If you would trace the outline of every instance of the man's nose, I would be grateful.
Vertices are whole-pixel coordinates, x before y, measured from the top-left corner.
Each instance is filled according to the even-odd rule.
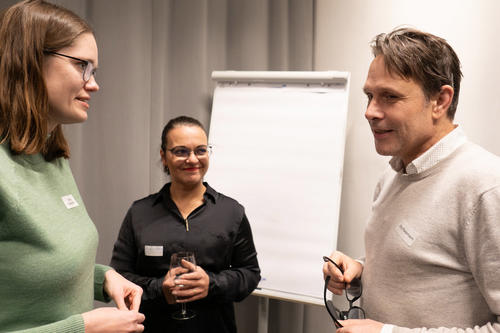
[[[365,118],[368,120],[379,119],[383,118],[384,114],[382,109],[375,99],[372,99],[368,104],[365,113]]]

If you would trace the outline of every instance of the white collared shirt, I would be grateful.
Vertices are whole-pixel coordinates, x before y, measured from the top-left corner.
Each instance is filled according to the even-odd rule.
[[[411,162],[405,168],[403,162],[399,157],[395,156],[389,161],[390,164],[393,169],[398,172],[402,172],[409,175],[420,173],[432,167],[450,155],[460,146],[467,141],[465,134],[458,126],[421,155]]]

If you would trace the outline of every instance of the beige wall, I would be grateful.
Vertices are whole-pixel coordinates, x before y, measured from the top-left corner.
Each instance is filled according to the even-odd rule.
[[[372,58],[369,47],[370,40],[378,33],[387,32],[400,25],[408,25],[430,32],[446,39],[456,51],[462,63],[463,77],[459,104],[455,121],[463,128],[470,139],[496,154],[500,155],[500,135],[498,129],[500,117],[500,102],[497,79],[500,74],[500,46],[498,42],[500,1],[436,1],[382,0],[374,1],[354,0],[346,1],[316,0],[316,23],[315,70],[333,69],[351,71],[350,99],[344,170],[343,189],[338,246],[340,250],[354,256],[360,256],[364,253],[363,238],[363,229],[369,214],[372,193],[379,175],[386,166],[387,158],[378,156],[375,151],[371,134],[364,116],[366,98],[362,92],[367,70]]]
[[[376,34],[389,31],[400,25],[409,25],[435,34],[448,40],[457,53],[462,63],[463,78],[459,104],[455,121],[463,128],[470,139],[500,156],[500,133],[498,129],[500,117],[500,97],[497,80],[500,75],[500,46],[498,42],[500,2],[493,0],[476,1],[434,0],[411,1],[407,0],[379,0],[375,1],[355,0],[316,0],[315,70],[343,70],[351,72],[351,82],[343,184],[338,249],[352,256],[362,256],[364,252],[363,233],[366,221],[369,215],[372,195],[377,179],[386,166],[388,158],[376,154],[371,133],[364,115],[366,99],[361,90],[372,58],[368,44]],[[328,319],[319,318],[303,332],[328,332],[333,327]]]

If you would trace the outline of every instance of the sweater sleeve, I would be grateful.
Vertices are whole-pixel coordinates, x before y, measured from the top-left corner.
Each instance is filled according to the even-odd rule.
[[[208,297],[218,300],[225,301],[241,301],[255,289],[260,279],[260,269],[258,264],[256,251],[249,222],[245,214],[244,214],[235,239],[231,261],[231,265],[230,269],[224,270],[218,273],[208,272],[210,280]]]
[[[123,222],[116,242],[114,246],[112,257],[110,265],[119,273],[132,282],[140,286],[143,290],[142,301],[146,302],[160,299],[164,299],[162,288],[163,278],[148,277],[139,275],[135,273],[136,269],[135,268],[137,257],[137,246],[135,241],[134,232],[132,225],[132,220],[131,211],[129,210],[126,215]]]
[[[479,297],[483,297],[489,308],[491,314],[491,318],[490,322],[466,328],[416,328],[412,329],[400,327],[394,327],[393,333],[440,332],[438,333],[465,332],[472,332],[483,333],[500,332],[500,280],[497,275],[500,270],[500,230],[499,226],[500,208],[500,185],[485,192],[480,198],[465,222],[464,231],[464,245],[466,258],[472,274],[481,293]],[[475,306],[472,303],[455,305],[457,309],[466,307]],[[450,307],[455,306],[450,303]]]
[[[52,323],[45,325],[23,330],[15,331],[11,333],[85,333],[84,321],[82,315],[78,314],[69,317],[63,320]]]
[[[111,300],[109,296],[105,293],[104,288],[105,274],[109,269],[110,271],[111,267],[103,265],[97,264],[95,264],[94,271],[94,299],[100,301],[104,302],[108,302]]]

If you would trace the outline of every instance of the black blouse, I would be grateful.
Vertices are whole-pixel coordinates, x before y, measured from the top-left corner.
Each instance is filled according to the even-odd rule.
[[[184,325],[183,332],[236,332],[233,302],[242,300],[254,290],[260,279],[260,271],[250,226],[243,207],[237,201],[217,192],[205,183],[204,203],[193,211],[185,221],[170,196],[170,182],[157,193],[134,202],[127,212],[114,247],[111,266],[128,279],[142,287],[144,291],[140,311],[146,315],[145,332],[177,332],[179,324]],[[161,288],[163,280],[169,268],[171,254],[179,251],[191,251],[195,253],[196,263],[205,270],[210,279],[208,296],[201,300],[187,303],[187,307],[197,313],[196,317],[183,323],[176,322],[170,318],[172,312],[177,311],[180,305],[170,305],[166,302]]]

